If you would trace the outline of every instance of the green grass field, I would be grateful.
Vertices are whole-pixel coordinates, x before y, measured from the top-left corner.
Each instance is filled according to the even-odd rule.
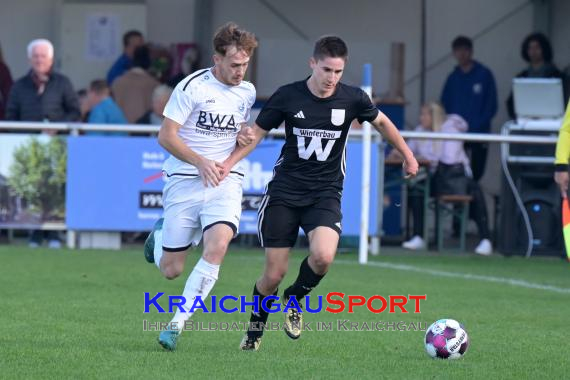
[[[361,307],[356,312],[305,314],[306,322],[335,322],[343,318],[355,322],[399,321],[432,323],[436,319],[448,317],[462,321],[470,336],[471,346],[464,358],[454,361],[432,360],[424,353],[422,331],[306,331],[298,341],[292,341],[281,331],[266,332],[259,353],[240,352],[238,348],[243,332],[186,332],[181,336],[176,353],[164,352],[156,342],[157,332],[143,332],[143,320],[169,322],[170,314],[143,313],[144,292],[163,292],[173,295],[181,294],[187,274],[174,281],[163,280],[155,266],[146,263],[140,250],[108,251],[32,250],[20,247],[0,246],[0,378],[245,378],[352,378],[423,379],[458,378],[505,379],[568,378],[570,306],[570,265],[560,259],[484,257],[469,255],[409,255],[397,250],[386,250],[368,266],[356,265],[356,254],[342,254],[314,294],[325,294],[332,291],[369,296],[374,295],[427,294],[419,314],[373,314]],[[263,254],[260,250],[244,251],[232,250],[227,256],[214,291],[216,295],[250,295],[253,283],[263,268]],[[192,319],[202,322],[240,322],[249,319],[247,314],[207,314],[199,312]],[[290,271],[285,281],[285,287],[293,280],[304,254],[297,251],[292,257]],[[187,273],[199,257],[196,252],[188,261]]]

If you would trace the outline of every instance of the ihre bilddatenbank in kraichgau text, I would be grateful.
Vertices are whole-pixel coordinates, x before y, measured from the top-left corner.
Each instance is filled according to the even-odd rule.
[[[427,295],[391,295],[387,297],[376,295],[368,297],[360,295],[346,295],[340,292],[330,292],[325,296],[319,295],[315,296],[305,295],[305,306],[304,311],[294,296],[290,297],[283,306],[278,296],[268,296],[264,298],[260,306],[258,296],[254,296],[252,301],[247,301],[247,296],[239,296],[227,295],[219,298],[215,295],[210,296],[209,308],[199,295],[189,302],[183,295],[170,295],[166,297],[168,304],[166,309],[160,305],[159,300],[163,300],[164,292],[158,292],[153,296],[148,292],[144,292],[144,313],[150,313],[153,307],[158,313],[172,313],[179,309],[182,312],[193,312],[200,310],[204,313],[248,313],[248,307],[252,307],[254,313],[259,313],[259,306],[269,313],[288,312],[289,309],[295,309],[299,312],[318,313],[324,311],[335,314],[343,312],[346,308],[349,313],[353,313],[355,308],[362,307],[375,314],[386,312],[391,313],[401,312],[405,314],[409,313],[408,308],[413,309],[412,313],[420,313],[421,301],[426,300]],[[324,306],[323,297],[326,302],[326,307]]]

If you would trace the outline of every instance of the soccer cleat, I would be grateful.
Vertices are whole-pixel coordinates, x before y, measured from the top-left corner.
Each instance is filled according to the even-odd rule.
[[[297,339],[301,336],[302,328],[303,319],[302,312],[298,312],[296,308],[289,308],[287,312],[285,317],[284,330],[287,335],[292,339]],[[288,300],[283,299],[283,306],[285,306]],[[302,311],[302,306],[299,301],[299,306]]]
[[[258,351],[261,343],[261,336],[255,337],[251,337],[246,332],[240,344],[240,350],[245,351]]]
[[[158,339],[158,343],[166,350],[170,351],[174,351],[176,348],[177,340],[179,336],[179,335],[178,331],[172,330],[166,330],[161,332]]]
[[[148,263],[154,263],[154,250],[155,242],[154,235],[155,231],[162,229],[163,221],[164,223],[164,218],[161,218],[156,221],[152,231],[149,234],[145,242],[144,247],[144,254],[145,258]]]

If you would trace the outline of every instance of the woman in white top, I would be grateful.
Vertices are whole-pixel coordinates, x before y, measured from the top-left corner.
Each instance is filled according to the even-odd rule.
[[[479,254],[487,255],[492,253],[492,247],[488,225],[485,201],[479,185],[473,180],[469,160],[463,147],[463,141],[455,140],[411,140],[408,145],[418,159],[430,160],[430,172],[434,173],[440,163],[448,165],[463,165],[465,174],[468,178],[468,192],[473,198],[470,216],[477,224],[481,241],[474,251]],[[441,104],[434,102],[430,102],[421,107],[420,124],[415,130],[425,132],[464,133],[469,129],[467,123],[461,116],[454,114],[447,115]],[[409,207],[412,211],[413,223],[413,237],[401,245],[405,248],[414,250],[426,248],[426,243],[422,237],[423,232],[424,214],[423,200],[419,193],[410,187],[408,202]],[[437,187],[438,183],[431,183],[430,188]],[[433,175],[431,179],[438,180]]]

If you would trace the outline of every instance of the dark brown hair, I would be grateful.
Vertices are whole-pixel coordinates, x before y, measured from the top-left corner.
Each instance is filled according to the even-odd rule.
[[[526,62],[530,62],[530,58],[528,54],[528,50],[529,46],[532,41],[536,41],[540,45],[542,53],[543,59],[546,63],[551,63],[553,59],[553,51],[550,43],[548,39],[544,34],[539,32],[535,32],[527,36],[523,42],[521,48],[521,56]]]
[[[346,44],[340,37],[334,36],[323,36],[316,41],[313,53],[313,56],[317,61],[326,57],[335,58],[342,58],[346,60],[348,56],[348,49]]]
[[[141,32],[137,30],[130,30],[123,34],[123,46],[126,47],[128,46],[132,38],[137,37],[143,38],[143,36]]]
[[[471,51],[473,50],[473,44],[472,40],[468,37],[464,36],[460,35],[462,36],[457,36],[452,42],[452,51],[458,50],[459,49],[464,48]]]
[[[139,67],[147,71],[151,66],[152,63],[150,54],[150,50],[148,45],[143,45],[136,48],[133,54],[132,67]]]
[[[239,50],[243,50],[248,56],[252,56],[254,49],[259,45],[254,34],[243,29],[239,28],[239,26],[233,22],[229,22],[218,29],[213,40],[214,50],[219,54],[223,56],[226,54],[228,47],[234,46]]]

